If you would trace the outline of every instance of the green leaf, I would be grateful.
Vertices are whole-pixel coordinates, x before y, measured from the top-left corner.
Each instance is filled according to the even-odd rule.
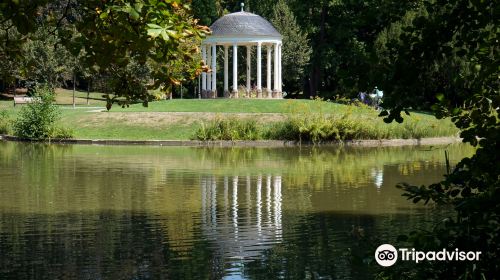
[[[163,40],[168,41],[170,39],[168,34],[167,33],[164,29],[162,29],[160,35],[162,36]]]
[[[141,13],[142,11],[142,9],[144,5],[143,3],[136,3],[135,5],[134,3],[134,8],[137,12]]]
[[[159,36],[162,31],[162,29],[148,29],[147,32],[148,36],[151,36],[149,37],[155,38]]]
[[[155,38],[161,35],[161,34],[164,30],[161,26],[154,24],[148,24],[146,25],[150,28],[146,30],[149,37]]]
[[[164,28],[156,24],[150,23],[148,23],[147,26],[152,29],[162,29]]]
[[[173,38],[177,38],[179,37],[177,32],[172,30],[166,30],[167,34],[171,37]]]
[[[134,8],[130,7],[129,12],[128,10],[129,15],[132,19],[136,20],[140,18],[140,15]]]

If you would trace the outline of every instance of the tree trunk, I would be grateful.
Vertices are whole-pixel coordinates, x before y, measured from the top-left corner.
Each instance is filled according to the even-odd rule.
[[[89,100],[90,86],[90,79],[87,84],[87,105],[89,105]]]
[[[75,98],[76,82],[76,76],[74,73],[73,78],[73,107],[74,109],[76,105],[75,102]]]

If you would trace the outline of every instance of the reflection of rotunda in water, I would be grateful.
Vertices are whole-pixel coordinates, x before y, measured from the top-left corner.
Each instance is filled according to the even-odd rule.
[[[214,249],[221,257],[242,260],[257,258],[265,250],[282,241],[282,195],[281,188],[282,180],[281,176],[226,176],[218,181],[214,175],[201,178],[202,198],[202,227],[204,235],[214,242]]]

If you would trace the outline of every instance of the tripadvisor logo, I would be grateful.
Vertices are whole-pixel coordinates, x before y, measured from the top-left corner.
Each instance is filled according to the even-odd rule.
[[[396,262],[398,258],[398,254],[396,248],[393,246],[389,244],[384,244],[379,246],[375,252],[375,258],[378,264],[385,267],[391,266]]]
[[[423,261],[478,261],[481,253],[480,251],[472,252],[474,251],[461,251],[457,249],[450,251],[446,249],[443,249],[439,251],[427,251],[429,252],[417,251],[414,249],[400,248],[398,250],[390,244],[383,244],[378,247],[375,252],[375,259],[379,265],[386,267],[394,265],[398,259],[398,254],[402,262],[403,261],[413,261],[416,263]]]

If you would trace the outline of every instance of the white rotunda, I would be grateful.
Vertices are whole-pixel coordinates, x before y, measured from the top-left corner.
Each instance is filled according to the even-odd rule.
[[[273,26],[270,22],[258,15],[247,12],[243,11],[228,14],[220,18],[211,25],[212,34],[202,42],[202,58],[212,70],[210,73],[202,73],[201,84],[201,94],[203,98],[217,98],[217,46],[222,46],[224,49],[224,73],[223,96],[231,98],[249,97],[264,98],[283,98],[282,93],[281,60],[282,40],[282,36]],[[241,96],[238,92],[238,47],[246,46],[246,79],[245,96]],[[256,83],[252,85],[252,69],[251,56],[253,47],[256,47]],[[266,51],[265,84],[263,83],[262,74],[262,51],[263,47]],[[229,85],[229,53],[231,49],[232,59],[232,83]],[[255,91],[255,95],[250,94]]]

